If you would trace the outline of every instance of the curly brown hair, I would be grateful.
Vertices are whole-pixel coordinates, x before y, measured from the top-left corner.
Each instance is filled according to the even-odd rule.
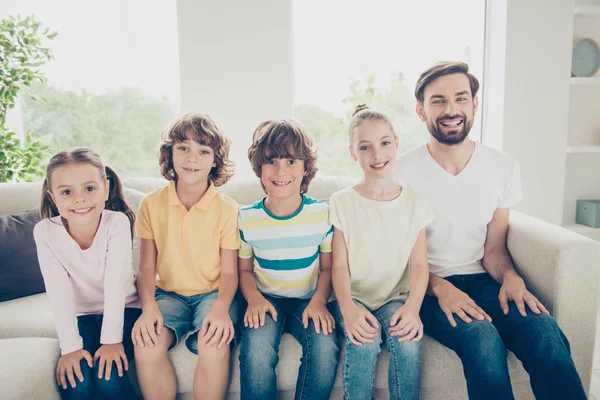
[[[217,187],[223,185],[233,176],[234,170],[234,165],[229,158],[230,143],[227,138],[215,123],[208,115],[201,113],[187,113],[174,120],[162,135],[163,144],[161,146],[159,152],[159,162],[162,176],[169,180],[173,180],[177,181],[177,176],[173,164],[173,147],[176,143],[180,143],[188,139],[193,140],[202,145],[208,146],[213,149],[216,166],[211,169],[208,179]]]
[[[317,162],[317,153],[313,146],[312,140],[308,135],[304,127],[298,121],[283,119],[285,120],[270,120],[262,122],[255,130],[253,134],[253,142],[248,151],[248,157],[253,170],[257,177],[261,178],[262,170],[262,166],[268,163],[271,159],[286,158],[299,160],[303,160],[306,173],[302,181],[300,191],[302,193],[306,193],[310,183],[318,171]],[[261,180],[261,185],[266,192],[266,190]]]

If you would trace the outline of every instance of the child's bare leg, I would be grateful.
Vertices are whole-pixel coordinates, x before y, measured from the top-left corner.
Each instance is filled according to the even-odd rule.
[[[198,343],[198,361],[194,376],[193,390],[195,399],[210,400],[219,400],[224,399],[228,388],[229,380],[230,358],[230,346],[227,344],[223,345],[220,349],[215,346],[211,347],[206,347],[199,338]]]
[[[174,339],[174,334],[170,329],[164,328],[158,338],[158,343],[153,348],[146,345],[145,347],[135,346],[134,350],[135,354],[136,366],[138,382],[145,400],[162,399],[175,399],[177,391],[177,386],[175,374],[173,368],[167,355],[168,350]]]

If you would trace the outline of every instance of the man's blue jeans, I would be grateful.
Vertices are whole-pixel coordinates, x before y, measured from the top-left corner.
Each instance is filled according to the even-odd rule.
[[[420,313],[425,333],[456,352],[462,361],[470,399],[513,399],[513,395],[507,365],[507,348],[514,353],[529,374],[531,386],[537,399],[585,399],[585,393],[571,357],[569,343],[553,318],[545,314],[536,315],[527,307],[527,317],[523,317],[519,312],[514,302],[509,302],[509,314],[505,316],[501,308],[498,297],[501,286],[487,273],[469,275],[455,275],[445,279],[468,295],[492,318],[492,322],[474,320],[467,324],[454,314],[458,326],[453,329],[439,305],[437,298],[426,295]]]
[[[364,343],[361,347],[349,342],[343,322],[343,317],[337,301],[333,301],[333,315],[336,320],[338,329],[342,329],[345,336],[345,360],[343,368],[344,399],[349,400],[353,399],[362,400],[370,400],[373,396],[373,391],[375,383],[376,365],[378,355],[381,350],[381,346],[384,341],[387,345],[390,355],[388,375],[388,381],[390,396],[392,400],[418,399],[420,387],[421,359],[421,341],[417,342],[406,341],[401,342],[389,333],[391,316],[404,304],[404,300],[397,300],[391,301],[374,310],[370,310],[361,303],[355,300],[355,304],[368,310],[377,318],[379,325],[378,334],[373,343]]]
[[[330,334],[316,333],[314,324],[311,320],[306,330],[302,324],[302,313],[309,304],[309,300],[305,300],[289,298],[280,298],[264,295],[277,311],[277,322],[273,321],[270,314],[266,315],[265,324],[257,329],[242,326],[242,335],[240,351],[240,368],[241,396],[242,400],[253,399],[277,399],[277,393],[275,368],[279,360],[278,351],[282,334],[286,331],[292,334],[304,348],[296,386],[295,399],[329,399],[335,379],[339,357],[339,350],[338,339],[335,331]]]

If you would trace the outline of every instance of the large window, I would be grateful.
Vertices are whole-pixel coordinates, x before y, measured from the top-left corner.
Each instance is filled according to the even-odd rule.
[[[43,67],[49,81],[33,88],[47,101],[32,100],[25,92],[21,97],[19,106],[11,116],[22,119],[16,125],[26,132],[33,131],[56,152],[72,146],[89,146],[99,152],[106,164],[113,166],[123,176],[158,176],[157,152],[161,133],[167,124],[180,109],[176,1],[113,0],[93,1],[67,0],[5,0],[1,6],[2,16],[19,14],[23,16],[35,14],[36,20],[58,32],[58,37],[49,43],[56,59]]]
[[[178,40],[183,44],[182,71],[194,70],[196,74],[182,74],[185,99],[198,99],[192,110],[209,112],[226,131],[234,143],[233,159],[238,166],[236,177],[252,176],[246,157],[248,135],[261,119],[286,116],[292,109],[291,85],[286,75],[267,72],[270,68],[291,68],[291,52],[287,46],[293,47],[295,117],[307,126],[319,149],[320,172],[333,175],[360,176],[360,170],[348,155],[347,125],[351,111],[358,104],[364,103],[384,111],[391,119],[400,137],[401,152],[427,141],[429,134],[416,116],[413,89],[419,73],[437,60],[461,60],[470,63],[472,72],[482,80],[485,12],[485,0],[374,0],[369,2],[353,0],[291,0],[292,18],[290,22],[289,4],[277,7],[259,2],[251,7],[252,15],[236,24],[231,23],[229,12],[216,2],[179,2],[179,7],[198,15],[197,19],[182,19],[178,28],[177,1],[111,0],[3,0],[0,8],[3,16],[12,14],[31,15],[59,34],[50,44],[56,59],[43,67],[49,81],[33,88],[48,101],[35,101],[25,93],[11,117],[20,132],[33,132],[56,151],[83,144],[95,149],[124,176],[158,176],[157,152],[161,133],[172,118],[181,113],[181,103]],[[219,26],[226,24],[228,31],[211,36],[197,27],[206,17]],[[248,109],[240,104],[257,100],[254,75],[268,97],[264,106]],[[293,25],[293,40],[278,40],[291,21]],[[480,139],[480,112],[471,133],[474,139]],[[265,29],[250,34],[260,23],[275,30],[272,38]],[[197,56],[206,52],[212,68],[205,68]],[[235,81],[238,66],[246,74],[243,81]],[[215,79],[219,85],[197,85],[198,81]],[[223,52],[238,55],[225,58]],[[178,30],[187,36],[178,39]],[[271,105],[290,102],[279,108]],[[279,87],[277,79],[287,79]],[[281,57],[290,62],[276,63]]]
[[[330,175],[360,176],[360,168],[349,158],[347,131],[349,116],[356,105],[365,103],[386,113],[391,119],[400,139],[400,151],[406,151],[428,140],[429,136],[425,126],[415,114],[414,86],[420,73],[436,61],[455,60],[467,62],[481,83],[483,77],[485,6],[484,0],[426,0],[412,1],[374,0],[369,2],[354,0],[296,0],[294,4],[294,48],[296,117],[309,129],[318,146],[320,171]],[[471,132],[472,139],[480,140],[481,117],[479,112]]]

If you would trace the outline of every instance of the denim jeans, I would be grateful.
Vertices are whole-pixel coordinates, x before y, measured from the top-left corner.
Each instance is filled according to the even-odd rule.
[[[509,314],[505,316],[501,308],[498,297],[501,286],[487,273],[469,275],[457,275],[445,278],[451,283],[471,297],[492,319],[492,323],[475,320],[471,323],[466,323],[456,316],[457,327],[452,327],[440,307],[436,298],[426,295],[420,313],[425,333],[456,352],[462,361],[470,399],[513,399],[513,395],[507,365],[507,348],[514,353],[530,376],[530,383],[536,399],[585,399],[585,393],[571,357],[569,343],[553,318],[545,314],[535,315],[527,308],[527,317],[523,317],[519,312],[514,302],[509,302]]]
[[[60,388],[62,399],[79,400],[92,398],[124,400],[136,398],[136,395],[129,381],[126,370],[121,378],[119,377],[116,366],[113,362],[110,380],[103,378],[98,378],[98,360],[95,364],[94,368],[90,368],[86,360],[80,360],[80,368],[85,381],[81,382],[75,377],[77,386],[73,389],[68,383],[68,390]],[[102,313],[97,315],[85,315],[77,317],[79,333],[83,340],[83,349],[87,350],[93,357],[95,353],[101,346],[100,339],[103,317]],[[137,308],[125,308],[124,313],[123,342],[124,350],[128,358],[133,360],[133,346],[131,336],[133,325],[141,314],[141,310]]]
[[[155,293],[155,298],[160,311],[163,317],[163,325],[173,331],[174,335],[173,341],[169,348],[170,349],[174,348],[182,339],[185,340],[186,346],[191,353],[198,354],[198,332],[201,328],[205,317],[211,309],[218,297],[218,290],[206,293],[190,296],[186,296],[173,292],[167,292],[156,286]],[[229,308],[229,315],[231,319],[235,330],[235,334],[230,346],[233,350],[237,343],[239,329],[238,328],[238,321],[243,302],[240,292],[237,292]]]
[[[358,346],[350,342],[346,333],[342,314],[337,301],[333,301],[333,314],[338,327],[342,330],[345,336],[345,360],[343,368],[344,399],[349,400],[354,399],[361,400],[372,399],[375,380],[377,358],[383,343],[387,345],[390,356],[388,371],[388,383],[391,400],[419,399],[421,364],[421,342],[399,342],[397,337],[392,336],[389,331],[391,327],[390,322],[393,315],[405,302],[401,300],[393,300],[374,310],[370,310],[361,303],[355,300],[355,304],[370,311],[379,322],[378,334],[373,343],[363,343],[363,346]]]
[[[242,335],[240,347],[240,369],[241,399],[277,399],[277,393],[275,368],[279,360],[278,351],[282,333],[286,331],[293,335],[302,346],[303,352],[296,385],[295,399],[329,399],[335,380],[339,358],[339,348],[337,336],[334,332],[328,335],[316,333],[314,324],[311,320],[307,329],[303,326],[302,315],[310,300],[305,300],[289,298],[280,298],[263,295],[273,305],[277,313],[277,322],[273,321],[270,314],[266,315],[265,324],[257,329],[242,326]]]

